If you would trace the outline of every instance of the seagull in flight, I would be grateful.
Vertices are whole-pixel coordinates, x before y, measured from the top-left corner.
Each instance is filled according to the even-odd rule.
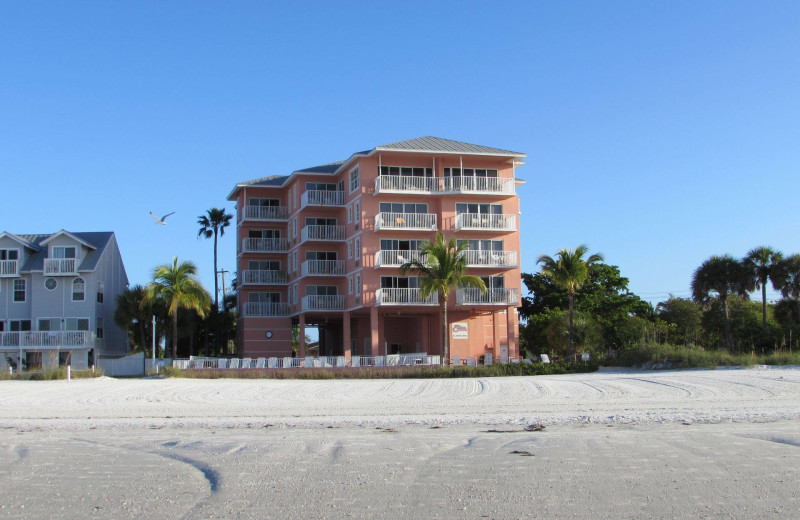
[[[151,210],[150,214],[152,218],[156,220],[156,224],[161,225],[166,225],[166,218],[174,214],[176,212],[169,213],[160,218],[160,219],[154,214],[153,214]]]

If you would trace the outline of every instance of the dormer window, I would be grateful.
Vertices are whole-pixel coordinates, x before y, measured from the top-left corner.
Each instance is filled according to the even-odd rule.
[[[63,259],[73,259],[77,258],[77,248],[73,246],[54,246],[51,248],[52,258]]]

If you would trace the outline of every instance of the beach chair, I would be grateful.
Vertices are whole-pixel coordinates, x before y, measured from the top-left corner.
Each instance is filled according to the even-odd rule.
[[[259,368],[261,369],[265,368],[266,360],[266,359],[262,357],[258,357],[256,361],[255,368]]]
[[[223,359],[219,359],[217,363],[217,368],[220,369],[226,369],[228,366],[228,359],[222,358]]]
[[[546,354],[540,354],[540,358],[542,363],[545,364],[549,364],[550,362],[549,356]]]
[[[243,369],[247,369],[251,368],[252,364],[252,362],[251,358],[247,357],[241,359],[240,366]]]
[[[343,356],[337,356],[336,359],[336,367],[342,367],[346,366],[346,358]]]
[[[277,368],[278,361],[277,358],[273,357],[269,357],[267,361],[267,367],[270,368]]]
[[[477,361],[475,357],[468,357],[467,356],[466,361],[467,366],[477,366]]]
[[[352,356],[351,359],[351,367],[360,367],[360,356]]]
[[[312,368],[314,365],[314,359],[312,358],[304,358],[303,362],[303,366],[307,368]]]
[[[384,356],[376,356],[374,365],[377,366],[384,366],[385,364],[385,360]]]
[[[240,365],[240,359],[238,358],[232,358],[230,361],[229,365],[229,369],[239,369]]]
[[[486,353],[484,357],[484,364],[485,366],[492,365],[493,361],[493,357],[492,353]]]
[[[459,366],[461,365],[461,361],[459,356],[451,356],[451,362],[453,366]]]

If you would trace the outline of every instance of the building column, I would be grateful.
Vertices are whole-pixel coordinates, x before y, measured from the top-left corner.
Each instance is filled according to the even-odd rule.
[[[430,319],[427,315],[421,318],[420,339],[420,351],[425,353],[429,353],[429,346],[430,338],[429,340],[430,332]]]
[[[381,351],[380,341],[381,341],[378,308],[374,306],[370,308],[370,323],[371,345],[371,356],[379,356]]]
[[[343,315],[342,337],[343,347],[343,354],[345,358],[351,358],[351,316],[350,312],[344,312]]]
[[[502,312],[493,312],[492,315],[493,342],[492,344],[493,348],[492,351],[493,359],[496,359],[498,357],[500,350],[500,339],[501,321],[503,316]]]
[[[507,318],[507,337],[509,357],[519,357],[519,352],[516,335],[515,328],[517,317],[515,307],[508,307],[506,312]]]
[[[305,358],[305,316],[301,313],[299,316],[299,327],[298,350],[297,357],[301,358]]]

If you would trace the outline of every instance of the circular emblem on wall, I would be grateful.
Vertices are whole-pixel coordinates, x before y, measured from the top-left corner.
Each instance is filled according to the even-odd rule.
[[[267,331],[265,334],[266,338],[271,338],[273,335],[272,331]]]
[[[57,286],[57,280],[54,278],[50,277],[45,280],[44,285],[46,289],[50,290],[54,290]]]

